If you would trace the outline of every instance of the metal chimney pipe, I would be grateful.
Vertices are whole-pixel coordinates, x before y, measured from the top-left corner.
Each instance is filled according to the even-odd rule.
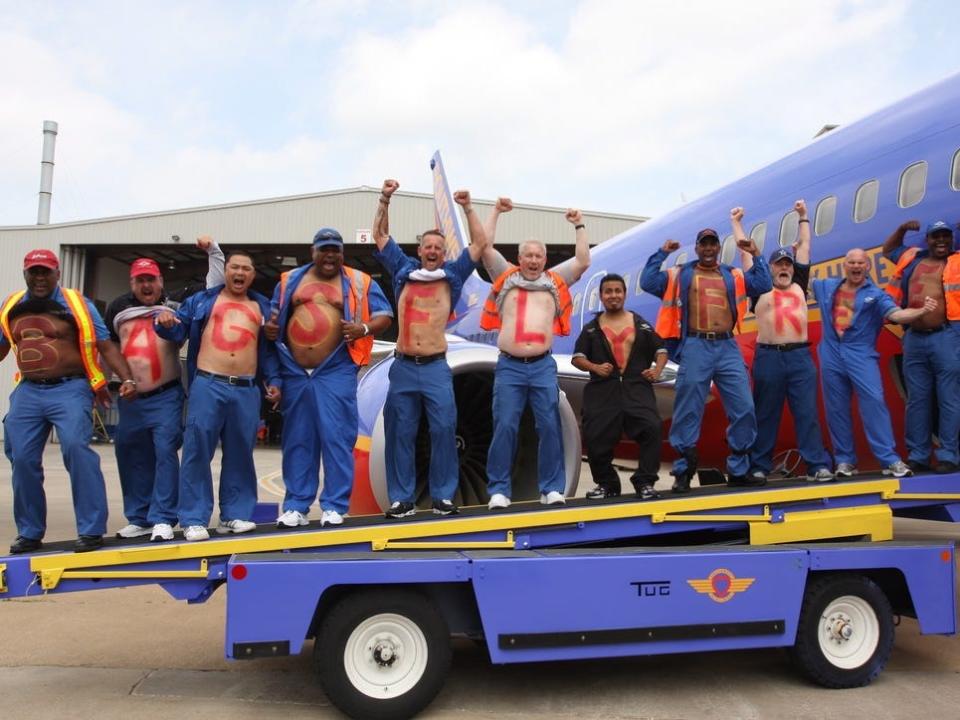
[[[56,121],[43,121],[43,140],[41,170],[41,176],[37,225],[43,225],[49,224],[50,216],[55,147],[58,125]]]

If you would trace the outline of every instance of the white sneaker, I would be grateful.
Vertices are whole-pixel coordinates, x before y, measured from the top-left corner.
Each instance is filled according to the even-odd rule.
[[[216,529],[217,534],[244,533],[252,531],[257,527],[254,522],[245,520],[236,519],[227,521],[221,520]]]
[[[565,505],[565,499],[562,493],[555,491],[550,491],[549,493],[543,494],[540,497],[541,504],[553,506],[554,505]]]
[[[913,475],[913,471],[900,459],[886,468],[883,469],[882,474],[885,475],[891,475],[895,477],[900,478]]]
[[[323,510],[321,518],[321,527],[328,525],[338,526],[343,524],[343,517],[337,512],[333,510]]]
[[[188,526],[184,531],[184,539],[189,542],[208,540],[209,538],[209,534],[207,528],[200,526]]]
[[[151,534],[152,528],[149,526],[141,526],[134,524],[128,524],[115,533],[117,537],[129,539],[143,536]]]
[[[163,523],[159,523],[153,526],[151,536],[151,542],[169,541],[174,539],[173,527],[169,524]]]
[[[837,477],[842,477],[849,478],[859,473],[855,466],[849,463],[841,463],[837,465],[835,473]]]
[[[488,504],[488,509],[492,510],[495,509],[504,509],[509,507],[511,503],[511,499],[500,493],[496,493],[490,497]]]
[[[298,511],[293,510],[289,510],[282,513],[277,519],[276,524],[278,528],[294,528],[307,525],[309,522],[304,514]]]
[[[813,474],[806,477],[807,481],[812,482],[828,482],[834,480],[835,478],[834,474],[827,468],[820,468]]]

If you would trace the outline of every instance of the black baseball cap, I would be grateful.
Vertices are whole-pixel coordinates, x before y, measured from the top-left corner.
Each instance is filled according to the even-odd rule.
[[[698,244],[704,240],[711,238],[719,243],[719,237],[718,233],[714,230],[710,228],[705,228],[698,232],[696,239],[696,243]]]

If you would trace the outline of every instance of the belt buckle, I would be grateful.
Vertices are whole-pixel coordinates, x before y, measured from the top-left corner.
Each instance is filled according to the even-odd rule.
[[[239,385],[239,380],[241,379],[237,376],[230,375],[232,376],[227,376],[227,381],[229,385],[235,385],[233,386]]]
[[[418,366],[426,363],[424,356],[413,356],[414,362]]]
[[[705,337],[705,339],[712,340],[716,340],[717,338],[717,334],[718,333],[710,331],[712,332],[708,332],[704,333]]]
[[[783,352],[787,351],[787,344],[778,344],[777,347],[778,352]]]

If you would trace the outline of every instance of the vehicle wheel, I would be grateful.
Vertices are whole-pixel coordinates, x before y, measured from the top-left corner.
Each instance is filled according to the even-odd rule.
[[[420,594],[408,589],[379,589],[348,595],[329,611],[321,624],[314,647],[314,664],[324,690],[333,704],[350,717],[377,720],[410,718],[428,705],[441,689],[450,664],[451,652],[448,626],[433,603]]]
[[[862,576],[829,576],[814,580],[807,586],[799,620],[796,643],[791,652],[793,660],[804,674],[820,685],[832,688],[847,688],[867,685],[880,673],[889,658],[894,638],[892,610],[886,595],[872,580]]]

